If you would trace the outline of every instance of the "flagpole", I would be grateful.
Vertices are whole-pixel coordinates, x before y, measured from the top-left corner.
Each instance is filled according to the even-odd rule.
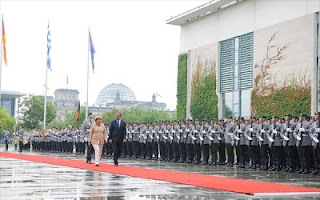
[[[46,124],[47,108],[47,87],[48,71],[48,66],[46,66],[46,72],[45,87],[45,92],[44,107],[44,119],[43,130],[45,133],[46,128]]]
[[[89,52],[90,46],[89,35],[88,37],[88,47],[87,52],[88,50],[87,66],[87,86],[86,101],[86,115],[85,117],[89,116],[88,115],[88,99],[89,83]],[[88,29],[89,31],[89,28]]]

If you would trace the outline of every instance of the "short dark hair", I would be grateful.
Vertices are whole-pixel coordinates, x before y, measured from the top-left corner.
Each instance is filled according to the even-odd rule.
[[[117,114],[118,113],[121,117],[121,113],[118,111],[114,113]]]
[[[88,112],[88,116],[92,115],[91,111],[89,114]]]

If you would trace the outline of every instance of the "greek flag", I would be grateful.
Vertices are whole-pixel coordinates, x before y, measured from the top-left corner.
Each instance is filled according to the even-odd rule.
[[[94,56],[95,50],[92,40],[90,30],[89,31],[89,51],[91,55],[91,60],[93,72],[94,72]]]
[[[47,40],[47,68],[51,70],[52,70],[51,65],[50,50],[51,52],[51,35],[49,25],[48,23],[48,27]]]

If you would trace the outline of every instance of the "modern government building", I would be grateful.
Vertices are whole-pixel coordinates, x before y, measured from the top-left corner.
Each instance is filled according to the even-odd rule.
[[[251,103],[253,90],[261,96],[268,95],[277,89],[284,89],[290,86],[295,87],[310,88],[311,98],[310,114],[319,111],[319,57],[320,47],[319,22],[320,0],[214,0],[171,18],[165,23],[180,27],[180,54],[187,54],[187,87],[186,118],[190,117],[191,87],[193,74],[199,64],[204,66],[208,63],[213,63],[215,67],[217,80],[216,91],[218,99],[219,118],[224,117],[227,107],[233,111],[234,116],[250,116],[252,109]]]

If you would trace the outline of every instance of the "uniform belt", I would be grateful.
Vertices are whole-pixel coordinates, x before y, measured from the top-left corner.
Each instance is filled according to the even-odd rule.
[[[307,137],[309,135],[307,134],[302,134],[303,137]]]

